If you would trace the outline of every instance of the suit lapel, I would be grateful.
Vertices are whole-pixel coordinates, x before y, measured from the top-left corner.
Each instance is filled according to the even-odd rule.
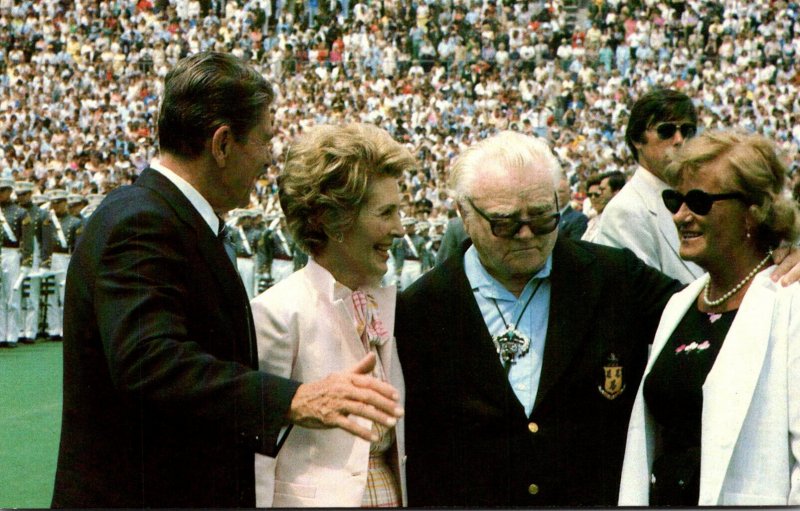
[[[593,257],[568,240],[558,239],[553,254],[553,268],[551,274],[551,290],[549,318],[540,381],[534,406],[534,411],[545,400],[550,390],[555,386],[585,340],[589,330],[590,304],[598,303],[600,286],[585,286],[585,280],[593,275],[591,264]]]
[[[189,201],[168,179],[156,171],[148,168],[143,171],[140,177],[136,180],[135,185],[145,187],[152,190],[162,196],[172,207],[177,216],[190,228],[196,233],[198,242],[198,249],[208,263],[220,285],[228,295],[240,299],[244,290],[243,286],[236,270],[230,262],[223,245],[211,230],[206,222]]]
[[[744,298],[717,358],[703,386],[703,401],[701,459],[710,461],[701,465],[701,504],[718,505],[723,482],[746,415],[750,405],[764,363],[771,332],[772,319],[775,302],[775,284],[770,281],[766,273],[761,273],[754,281]]]
[[[312,306],[319,300],[318,313],[329,315],[326,329],[335,329],[331,334],[334,339],[339,339],[339,348],[344,360],[348,363],[354,363],[366,355],[366,351],[361,340],[353,317],[351,292],[346,287],[336,283],[335,279],[329,271],[310,258],[308,263],[302,271],[315,296]],[[322,310],[327,307],[331,308],[327,313]]]

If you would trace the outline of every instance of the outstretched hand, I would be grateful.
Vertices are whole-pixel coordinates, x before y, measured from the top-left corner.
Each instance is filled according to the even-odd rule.
[[[369,375],[375,367],[377,355],[370,353],[346,372],[334,373],[319,381],[301,384],[298,388],[292,401],[289,412],[289,422],[303,427],[318,429],[338,427],[368,441],[375,441],[372,431],[361,426],[351,419],[350,415],[360,416],[390,427],[395,425],[397,421],[405,413],[398,403],[399,393],[394,387]]]

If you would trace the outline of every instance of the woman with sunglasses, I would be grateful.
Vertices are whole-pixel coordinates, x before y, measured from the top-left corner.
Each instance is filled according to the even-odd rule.
[[[800,505],[800,283],[784,288],[770,281],[772,249],[784,242],[795,242],[800,232],[800,212],[785,192],[787,171],[770,142],[761,136],[727,132],[708,132],[686,143],[665,173],[673,189],[664,191],[662,196],[679,232],[681,257],[699,264],[707,273],[671,299],[664,312],[654,340],[650,359],[636,398],[629,427],[619,501],[621,505],[687,506],[704,505]]]

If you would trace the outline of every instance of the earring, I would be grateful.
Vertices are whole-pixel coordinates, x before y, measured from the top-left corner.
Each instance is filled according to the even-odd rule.
[[[338,232],[335,236],[334,239],[339,243],[343,243],[343,234],[342,232]]]

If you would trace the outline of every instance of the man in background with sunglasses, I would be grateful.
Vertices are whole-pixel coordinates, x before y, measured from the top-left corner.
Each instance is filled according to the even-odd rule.
[[[668,89],[656,89],[647,93],[637,100],[632,109],[626,131],[626,142],[639,165],[634,175],[623,189],[608,203],[603,214],[603,219],[594,242],[614,247],[630,249],[647,264],[684,283],[691,282],[704,273],[700,267],[691,262],[682,260],[679,255],[679,239],[672,217],[661,199],[661,192],[669,188],[664,180],[663,173],[674,153],[686,139],[693,137],[697,131],[697,113],[691,99],[683,93]]]
[[[559,232],[564,236],[577,240],[585,233],[588,223],[588,217],[582,212],[573,208],[570,202],[572,193],[568,178],[564,177],[558,184],[556,192],[560,209]]]
[[[619,171],[611,171],[603,174],[592,176],[587,181],[587,195],[590,200],[594,210],[595,215],[590,218],[588,226],[581,239],[585,241],[594,241],[600,229],[601,216],[610,200],[623,188],[626,183],[626,179],[623,173]]]

